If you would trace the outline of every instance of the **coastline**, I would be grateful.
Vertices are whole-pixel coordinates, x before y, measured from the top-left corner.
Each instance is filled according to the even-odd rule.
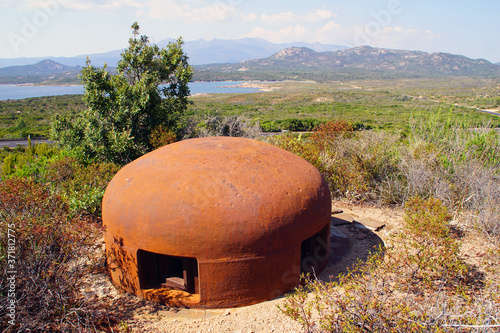
[[[84,85],[67,84],[51,85],[32,84],[6,84],[0,85],[0,100],[6,100],[13,99],[13,100],[37,97],[55,96],[64,95],[80,95],[84,93]],[[236,93],[250,93],[262,91],[271,91],[279,88],[270,86],[277,83],[275,82],[252,81],[194,81],[189,83],[192,98],[207,96],[213,94]]]
[[[281,87],[273,86],[274,84],[278,83],[282,83],[285,81],[245,81],[245,82],[235,85],[225,86],[221,86],[221,88],[249,88],[258,89],[263,92],[268,92],[282,89]],[[224,82],[226,81],[221,81]]]

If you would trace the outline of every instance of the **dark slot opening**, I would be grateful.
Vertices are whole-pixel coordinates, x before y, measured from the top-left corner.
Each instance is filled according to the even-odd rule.
[[[302,242],[301,247],[301,273],[312,273],[320,271],[325,267],[328,262],[328,258],[329,236],[330,231],[329,228],[329,224],[317,233]]]
[[[198,280],[198,267],[196,258],[179,257],[159,254],[142,250],[138,250],[137,257],[138,261],[139,277],[140,285],[141,289],[155,289],[164,287],[174,289],[186,291],[190,293],[199,293]]]

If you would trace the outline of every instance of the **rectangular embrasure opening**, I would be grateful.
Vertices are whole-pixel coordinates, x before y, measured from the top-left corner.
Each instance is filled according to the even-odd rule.
[[[198,264],[196,258],[182,257],[159,254],[143,250],[138,250],[137,255],[140,285],[141,289],[147,289],[168,288],[185,291],[192,294],[199,293],[198,278]]]
[[[322,270],[327,263],[329,254],[328,249],[330,233],[329,232],[329,224],[317,233],[302,242],[301,247],[301,273],[314,273]]]

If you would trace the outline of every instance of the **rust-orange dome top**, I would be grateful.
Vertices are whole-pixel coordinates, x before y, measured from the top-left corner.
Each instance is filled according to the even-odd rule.
[[[168,145],[143,156],[121,169],[109,184],[103,199],[103,218],[107,234],[120,240],[124,246],[173,255],[202,258],[220,258],[254,256],[263,256],[276,252],[315,234],[329,222],[331,205],[328,187],[318,170],[301,158],[277,147],[256,140],[224,137],[212,137],[187,140]]]

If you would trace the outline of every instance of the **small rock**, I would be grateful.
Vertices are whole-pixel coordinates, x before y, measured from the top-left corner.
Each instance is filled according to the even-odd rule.
[[[343,210],[342,210],[338,208],[332,207],[332,211],[331,213],[332,215],[336,214],[340,214],[343,213]]]
[[[385,223],[383,223],[374,219],[370,218],[357,218],[353,221],[356,222],[358,224],[360,224],[367,228],[367,229],[375,231],[379,231],[381,229],[385,226]]]
[[[333,226],[341,225],[345,224],[349,224],[353,222],[354,220],[354,219],[351,215],[343,213],[339,213],[341,214],[337,214],[331,217],[331,222]]]

